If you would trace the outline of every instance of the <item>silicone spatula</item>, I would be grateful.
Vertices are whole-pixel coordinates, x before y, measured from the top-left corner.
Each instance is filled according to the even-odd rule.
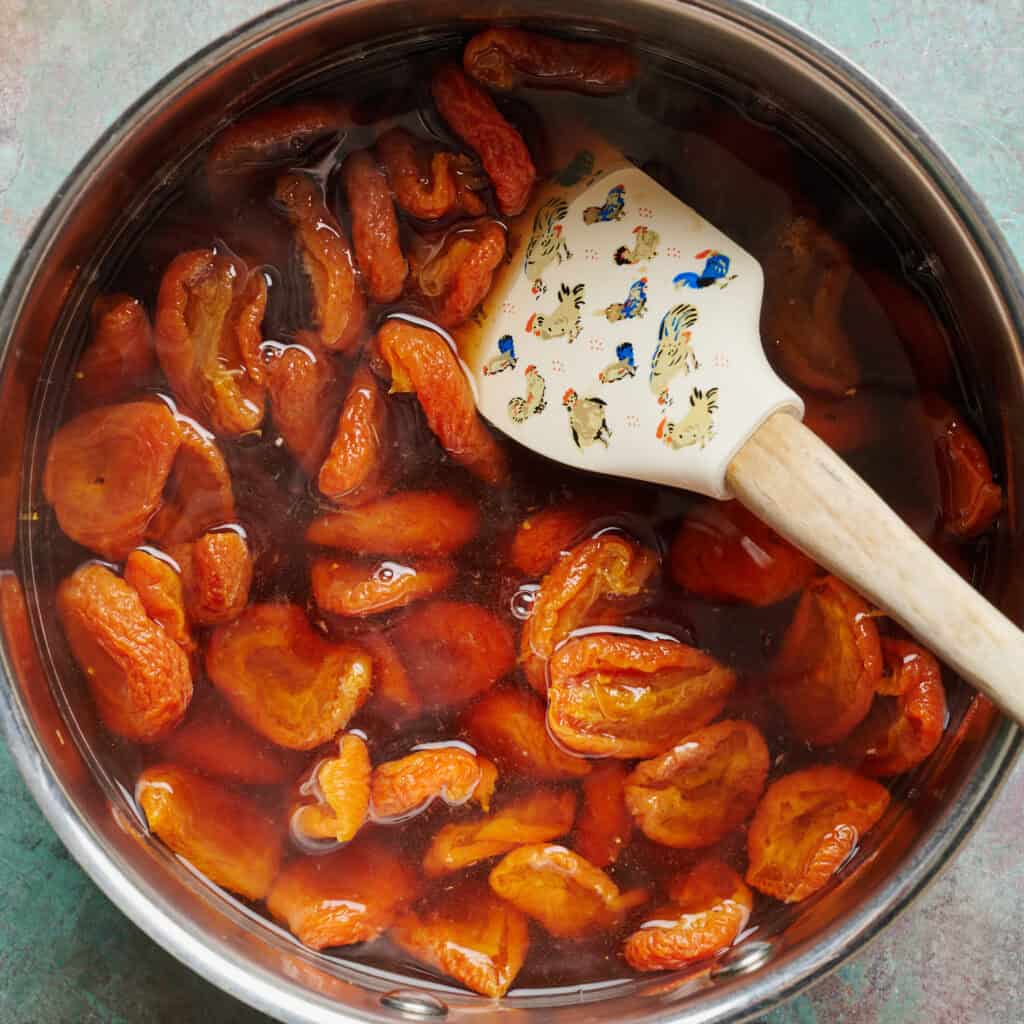
[[[477,326],[459,338],[460,352],[475,382],[479,410],[496,428],[536,452],[575,468],[680,487],[719,499],[736,498],[786,538],[882,609],[1019,721],[1024,722],[1024,634],[924,544],[850,467],[802,423],[803,402],[775,373],[765,357],[758,329],[765,277],[754,258],[612,148],[590,135],[563,170],[544,182],[510,234],[511,261],[497,281]]]

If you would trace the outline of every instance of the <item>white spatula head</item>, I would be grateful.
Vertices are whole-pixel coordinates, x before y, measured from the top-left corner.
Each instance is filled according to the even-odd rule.
[[[476,326],[459,333],[460,351],[476,382],[479,411],[497,428],[537,452],[564,463],[599,472],[678,486],[719,498],[730,497],[725,470],[742,445],[769,416],[782,409],[803,416],[801,399],[778,379],[765,358],[758,329],[764,277],[757,261],[641,170],[596,138],[588,137],[538,192],[511,232],[511,260],[496,283]]]

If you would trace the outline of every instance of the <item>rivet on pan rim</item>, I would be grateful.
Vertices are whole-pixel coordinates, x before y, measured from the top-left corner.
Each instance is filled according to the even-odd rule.
[[[740,947],[725,955],[710,972],[711,979],[717,981],[728,980],[752,973],[762,967],[771,960],[776,951],[776,945],[772,942],[763,940],[745,943]]]
[[[447,1016],[448,1008],[442,1001],[431,995],[398,989],[387,993],[380,997],[380,1001],[383,1006],[406,1018],[415,1020],[438,1019]]]

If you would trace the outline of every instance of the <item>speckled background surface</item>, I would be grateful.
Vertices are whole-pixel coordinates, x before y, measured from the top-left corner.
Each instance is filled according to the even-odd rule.
[[[5,275],[39,210],[96,135],[135,97],[189,53],[241,22],[276,4],[249,0],[0,0],[0,278]],[[5,752],[0,746],[0,1023],[5,1024],[114,1024],[120,1022],[251,1024],[266,1020],[198,979],[157,947],[116,910],[75,865],[38,812]],[[1024,833],[1020,812],[1024,796],[1024,763],[952,868],[867,951],[805,995],[771,1014],[762,1024],[895,1024],[1012,1024],[1024,1016],[1024,954],[1019,940],[1024,909]],[[1024,251],[1024,0],[772,0],[767,6],[817,34],[858,62],[898,96],[952,154],[986,202],[1021,260]]]

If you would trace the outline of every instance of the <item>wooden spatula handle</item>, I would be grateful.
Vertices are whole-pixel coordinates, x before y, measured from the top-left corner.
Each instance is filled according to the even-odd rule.
[[[733,459],[726,477],[735,496],[762,520],[891,616],[939,658],[982,691],[1019,722],[1024,723],[1024,633],[979,594],[920,539],[845,462],[794,416],[777,412],[762,425]]]

